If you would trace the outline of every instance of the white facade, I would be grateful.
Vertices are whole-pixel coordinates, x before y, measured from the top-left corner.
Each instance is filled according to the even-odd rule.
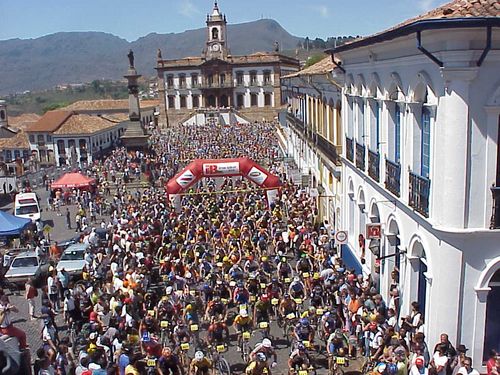
[[[275,68],[272,66],[256,66],[255,68],[251,67],[234,67],[223,81],[214,76],[214,81],[209,85],[207,77],[202,75],[201,69],[183,70],[170,73],[165,76],[165,90],[167,98],[166,103],[167,109],[173,109],[177,110],[184,109],[190,110],[198,108],[205,108],[207,103],[205,95],[202,92],[202,88],[210,88],[208,87],[220,88],[224,87],[234,89],[229,105],[235,107],[245,108],[258,107],[274,107],[278,104],[275,101],[275,80]],[[194,97],[197,97],[198,102],[196,106]],[[252,103],[252,95],[256,95],[256,97]],[[243,96],[242,100],[238,98],[241,94]],[[196,80],[192,79],[196,76]]]
[[[336,52],[346,72],[342,101],[344,133],[343,176],[342,228],[349,231],[349,244],[352,251],[375,275],[376,257],[369,248],[378,244],[366,240],[366,223],[380,222],[384,233],[380,243],[380,256],[394,255],[381,261],[380,276],[381,294],[388,300],[392,269],[398,266],[402,307],[399,316],[408,316],[412,301],[418,301],[424,313],[427,342],[431,347],[438,342],[440,333],[447,332],[453,344],[463,343],[469,348],[476,368],[482,368],[487,300],[490,279],[500,267],[500,230],[490,229],[493,201],[490,187],[497,183],[498,139],[500,112],[500,32],[493,27],[491,50],[479,67],[477,63],[485,45],[485,28],[435,30],[424,32],[425,48],[443,63],[443,68],[415,48],[415,34]],[[361,241],[366,247],[363,253]]]

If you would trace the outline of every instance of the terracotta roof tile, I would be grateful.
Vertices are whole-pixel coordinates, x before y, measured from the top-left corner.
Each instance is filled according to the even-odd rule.
[[[76,102],[64,108],[64,110],[72,111],[85,110],[128,110],[129,106],[128,99],[118,100],[106,99],[101,100],[85,100]],[[141,108],[153,107],[159,105],[159,100],[141,100],[140,103]]]
[[[306,68],[295,73],[293,73],[281,78],[290,78],[302,76],[313,75],[318,75],[327,73],[332,71],[335,67],[331,59],[331,56],[327,56],[318,62]]]
[[[36,123],[29,125],[26,131],[31,132],[53,132],[57,130],[73,113],[69,111],[56,110],[54,111],[50,111],[45,113]]]
[[[418,16],[409,19],[388,29],[364,38],[360,38],[349,42],[339,47],[340,50],[345,46],[349,48],[350,45],[355,45],[359,42],[368,39],[396,30],[405,26],[410,25],[419,21],[438,19],[472,18],[494,18],[500,16],[500,0],[454,0]]]
[[[61,127],[54,132],[54,135],[73,135],[92,134],[112,127],[118,124],[115,122],[109,121],[98,116],[95,116],[83,114],[75,114],[70,117]]]
[[[40,118],[41,116],[37,114],[31,113],[27,113],[29,114],[23,114],[19,116],[9,116],[9,124],[12,128],[21,129],[25,129],[32,124],[37,122]]]
[[[253,54],[241,56],[228,56],[226,61],[231,64],[245,64],[268,63],[277,63],[282,62],[299,63],[296,59],[273,52],[258,52]],[[199,66],[206,62],[207,60],[201,57],[191,57],[187,58],[172,60],[162,60],[158,61],[158,67],[161,68],[184,67],[194,67]]]
[[[499,0],[454,0],[423,14],[403,22],[395,26],[394,28],[398,28],[418,21],[429,19],[457,18],[470,17],[496,17],[500,16]]]
[[[30,148],[27,134],[22,130],[20,130],[14,137],[8,138],[4,138],[0,139],[0,150],[7,149],[28,149]]]

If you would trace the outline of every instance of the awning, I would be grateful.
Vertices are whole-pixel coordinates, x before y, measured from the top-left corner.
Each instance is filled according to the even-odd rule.
[[[361,274],[363,273],[362,268],[362,264],[361,264],[359,259],[358,258],[351,249],[348,244],[345,244],[341,245],[341,257],[343,261],[347,268],[351,269],[355,269],[354,270],[356,274]]]
[[[91,185],[95,184],[95,179],[85,176],[79,173],[66,173],[60,178],[56,181],[51,184],[52,189],[63,188],[81,188],[88,187]]]
[[[15,216],[3,211],[0,211],[0,236],[15,236],[20,234],[25,228],[31,224],[31,219],[18,217]]]

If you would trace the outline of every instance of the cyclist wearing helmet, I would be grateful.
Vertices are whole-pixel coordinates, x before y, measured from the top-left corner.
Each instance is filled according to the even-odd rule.
[[[211,345],[221,344],[229,340],[229,330],[226,324],[221,320],[217,320],[216,321],[214,317],[211,324],[208,329],[208,333],[207,337],[208,341]],[[225,340],[224,337],[224,332],[225,334]]]
[[[300,279],[300,277],[296,276],[295,276],[291,284],[290,284],[288,293],[293,297],[291,298],[304,298],[305,294],[305,286]]]
[[[266,374],[271,375],[271,370],[267,362],[267,358],[265,354],[259,352],[256,356],[256,360],[253,360],[247,367],[245,371],[245,375],[260,375],[265,373]]]
[[[184,321],[181,319],[179,319],[175,328],[174,327],[173,336],[174,343],[189,343],[190,339],[190,336],[188,328]]]
[[[294,330],[294,333],[296,340],[300,342],[305,341],[313,342],[315,333],[314,328],[312,327],[308,318],[301,318],[296,326]]]
[[[211,360],[206,357],[202,351],[198,351],[195,354],[195,358],[191,362],[189,368],[189,375],[207,375],[211,374],[214,375],[216,374],[215,369]]]
[[[282,318],[287,316],[287,315],[295,312],[296,310],[296,304],[294,300],[292,299],[288,293],[284,294],[283,299],[280,304],[279,311]]]
[[[287,258],[283,256],[283,257],[280,258],[280,261],[277,267],[277,272],[279,276],[280,280],[284,280],[286,278],[290,278],[292,275],[293,271],[291,266],[289,263]]]
[[[158,370],[159,368],[160,375],[167,375],[169,374],[176,375],[185,374],[181,366],[178,358],[175,354],[170,347],[163,348],[161,357],[159,359]]]
[[[297,369],[306,370],[311,366],[311,360],[308,354],[307,354],[305,346],[299,342],[296,349],[291,353],[288,361],[289,371],[289,375],[295,374]]]
[[[277,356],[276,352],[273,347],[272,344],[271,340],[270,340],[266,338],[261,343],[257,344],[251,353],[250,352],[250,357],[253,361],[257,360],[257,355],[260,353],[264,354],[266,358],[271,358],[269,357],[273,356],[273,361],[272,367],[275,367],[277,363]]]
[[[265,322],[270,322],[270,312],[271,308],[270,299],[268,295],[267,294],[263,294],[260,298],[255,304],[254,309],[254,320],[256,323]]]
[[[241,343],[241,337],[243,332],[251,332],[253,328],[253,322],[247,311],[247,310],[242,309],[239,314],[235,317],[234,322],[236,330],[238,337],[238,348],[240,347]]]

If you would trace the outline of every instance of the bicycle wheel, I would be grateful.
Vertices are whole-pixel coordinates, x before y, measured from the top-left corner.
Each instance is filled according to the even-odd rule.
[[[221,375],[229,375],[231,374],[230,367],[228,363],[225,359],[226,358],[221,357],[218,362],[217,365],[218,374]]]
[[[249,359],[249,347],[247,342],[243,342],[241,351],[242,353],[242,360],[245,362],[243,363],[248,363]]]

